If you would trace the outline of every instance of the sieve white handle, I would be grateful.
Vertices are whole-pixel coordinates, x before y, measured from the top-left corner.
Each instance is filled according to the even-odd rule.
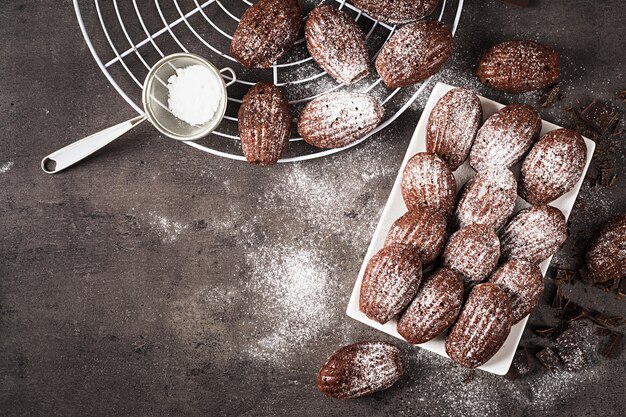
[[[71,144],[49,155],[42,160],[41,165],[43,171],[49,174],[53,174],[61,171],[76,163],[100,149],[130,130],[142,122],[147,119],[145,115],[141,115],[134,118],[91,135],[85,138]]]
[[[226,83],[226,87],[228,87],[233,84],[237,81],[237,77],[236,74],[232,68],[228,67],[225,67],[218,71],[223,74],[226,71],[228,71],[231,75],[230,81]]]

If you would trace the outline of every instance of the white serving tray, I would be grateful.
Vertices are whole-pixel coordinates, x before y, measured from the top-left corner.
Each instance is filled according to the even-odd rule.
[[[415,130],[392,190],[367,252],[354,287],[347,309],[347,315],[356,320],[403,340],[396,329],[396,318],[383,325],[369,319],[359,309],[359,297],[363,275],[368,261],[378,250],[382,248],[388,231],[393,222],[407,211],[401,192],[401,180],[404,167],[410,157],[417,153],[427,150],[425,142],[427,121],[433,107],[444,94],[455,87],[441,83],[437,83],[430,96]],[[501,349],[486,363],[478,368],[488,372],[500,375],[505,375],[509,369],[528,318],[526,317],[511,328],[510,334]],[[584,137],[587,149],[587,158],[583,173],[577,183],[571,191],[549,204],[560,209],[567,219],[571,212],[595,150],[595,143]],[[417,346],[447,357],[444,347],[445,338],[443,335],[435,339]],[[454,172],[459,191],[464,183],[474,175],[474,171],[470,168],[467,162]],[[479,96],[483,109],[483,118],[485,119],[503,107],[500,103]],[[561,127],[551,123],[543,121],[541,135]],[[544,276],[552,260],[551,256],[539,265]],[[515,212],[529,205],[525,201],[518,197]],[[518,179],[520,162],[511,169]]]

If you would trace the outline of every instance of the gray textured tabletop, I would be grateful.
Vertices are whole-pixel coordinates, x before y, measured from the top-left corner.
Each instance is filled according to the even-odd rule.
[[[347,317],[344,312],[356,276],[426,98],[427,93],[387,130],[342,154],[308,162],[261,168],[208,155],[160,136],[147,124],[75,167],[52,177],[41,172],[39,162],[45,154],[134,114],[98,69],[79,31],[71,1],[0,1],[0,225],[0,416],[202,415],[291,416],[349,415],[524,416],[537,415],[624,416],[624,347],[610,360],[600,355],[608,338],[588,333],[591,323],[583,320],[578,342],[587,359],[579,370],[548,372],[535,360],[531,371],[521,378],[501,377],[479,371],[472,377],[448,360],[386,336]],[[505,95],[481,86],[472,73],[481,51],[497,42],[517,37],[539,40],[562,53],[562,101],[538,111],[547,120],[573,129],[577,117],[565,109],[598,97],[625,111],[615,93],[626,88],[624,1],[536,0],[524,9],[488,0],[467,2],[455,41],[454,57],[435,79],[471,88],[497,101],[538,104],[539,94]],[[604,221],[626,210],[626,137],[620,135],[598,140],[598,150],[569,221],[569,240],[553,259],[553,267],[579,269],[587,240]],[[359,400],[337,402],[318,393],[313,378],[328,355],[344,344],[368,339],[390,341],[401,347],[409,363],[406,375],[390,389]],[[563,286],[566,295],[580,305],[609,314],[624,315],[624,298],[576,280]],[[555,341],[539,337],[531,329],[559,323],[550,304],[555,288],[551,275],[540,307],[534,311],[521,343],[533,352]],[[608,163],[617,179],[610,188],[594,181]]]

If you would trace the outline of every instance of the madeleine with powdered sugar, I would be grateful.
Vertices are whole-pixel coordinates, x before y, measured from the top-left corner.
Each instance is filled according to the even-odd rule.
[[[505,291],[495,284],[491,283],[485,283],[473,287],[457,321],[446,339],[445,348],[446,352],[453,361],[467,368],[475,368],[484,364],[496,354],[508,337],[512,324],[512,311],[511,302]]]
[[[305,37],[308,51],[317,64],[336,80],[344,84],[351,84],[369,75],[369,56],[364,33],[351,17],[330,5],[321,5],[316,7],[308,14],[305,26]]]
[[[316,383],[318,390],[327,396],[339,399],[359,398],[390,387],[403,375],[405,368],[401,351],[394,345],[383,342],[359,342],[340,348],[329,357],[317,374]]]
[[[402,311],[414,297],[419,287],[422,276],[422,266],[418,253],[411,251],[407,251],[405,247],[398,245],[391,245],[383,248],[372,257],[368,263],[361,284],[359,304],[359,308],[368,318],[382,324],[387,322]]]
[[[440,212],[447,217],[452,213],[454,206],[457,191],[455,178],[449,166],[440,158],[434,154],[420,152],[411,157],[404,168],[401,185],[401,191],[405,204],[409,210],[420,207],[429,209],[436,212]]]
[[[447,92],[436,104],[430,114],[426,130],[426,148],[427,152],[436,154],[449,164],[451,170],[456,170],[467,158],[482,119],[482,108],[480,100],[474,92],[463,88],[456,88]]]
[[[487,278],[496,267],[500,253],[500,243],[496,234],[491,226],[480,224],[471,224],[454,233],[449,239],[444,250],[443,257],[443,265],[453,270],[463,276],[465,283],[469,285],[480,282]]]
[[[455,272],[446,268],[440,268],[429,276],[419,290],[415,298],[403,313],[397,323],[397,332],[410,343],[415,344],[425,343],[441,334],[453,324],[459,314],[463,300],[464,287],[462,277]]]
[[[540,115],[532,106],[520,104],[511,104],[503,108],[488,118],[478,132],[470,151],[469,160],[471,166],[478,172],[491,166],[500,165],[509,168],[520,160],[538,138],[540,133],[542,124]]]
[[[429,15],[434,11],[440,0],[352,0],[353,4],[373,18],[389,24],[403,24],[421,19],[421,18]]]
[[[517,194],[517,183],[512,172],[503,166],[494,166],[478,173],[464,185],[455,215],[456,221],[460,228],[473,223],[484,224],[499,230],[507,221],[514,211]]]

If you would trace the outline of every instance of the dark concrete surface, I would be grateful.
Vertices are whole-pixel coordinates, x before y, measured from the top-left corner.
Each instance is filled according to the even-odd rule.
[[[548,373],[536,363],[528,376],[515,380],[478,372],[466,383],[466,372],[441,357],[407,346],[344,316],[352,285],[426,97],[419,101],[389,129],[354,149],[325,159],[264,169],[214,157],[165,139],[146,125],[73,168],[57,176],[47,176],[39,169],[40,158],[70,142],[133,115],[131,110],[110,86],[94,62],[80,34],[70,1],[0,1],[0,328],[0,416],[123,416],[223,415],[268,416],[505,415],[624,416],[624,346],[611,361],[599,355],[607,340],[582,329],[578,341],[587,358],[580,370]],[[533,1],[528,10],[487,0],[467,2],[455,46],[455,56],[437,79],[453,84],[468,86],[498,101],[538,103],[538,94],[503,95],[478,85],[471,72],[482,49],[510,38],[531,38],[555,47],[563,56],[563,99],[553,107],[539,110],[545,119],[572,128],[577,120],[565,108],[598,97],[625,111],[615,93],[626,88],[624,1]],[[324,397],[315,390],[314,375],[328,355],[343,344],[366,339],[389,340],[404,348],[409,371],[393,388],[364,399],[339,402]],[[587,239],[605,220],[626,210],[626,137],[601,139],[596,157],[570,220],[570,237],[552,265],[578,269]],[[624,299],[579,281],[565,287],[566,293],[583,306],[613,314],[624,314]],[[530,327],[557,322],[549,305],[554,282],[548,278],[549,287],[521,342],[533,350],[555,342],[535,336]],[[609,162],[618,178],[614,187],[592,185],[600,167]]]

